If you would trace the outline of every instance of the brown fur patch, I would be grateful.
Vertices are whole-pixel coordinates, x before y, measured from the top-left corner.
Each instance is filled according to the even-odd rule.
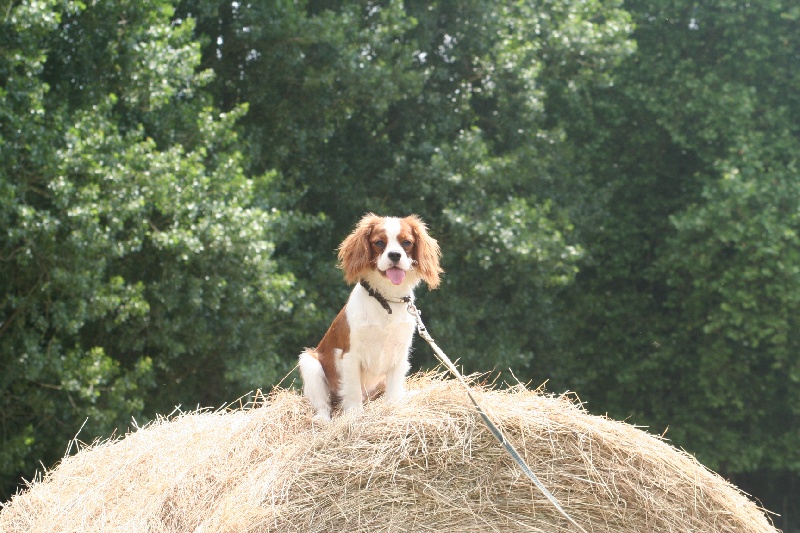
[[[332,323],[322,340],[314,351],[323,368],[328,384],[331,393],[334,397],[338,396],[339,386],[339,379],[336,364],[337,353],[343,354],[349,351],[350,347],[350,330],[345,311],[346,307],[342,309]],[[336,351],[341,349],[341,353]]]

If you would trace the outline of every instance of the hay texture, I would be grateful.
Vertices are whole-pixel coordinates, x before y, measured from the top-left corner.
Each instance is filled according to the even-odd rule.
[[[114,442],[98,443],[68,457],[4,506],[0,514],[0,532],[128,531],[133,532],[364,531],[430,531],[447,532],[498,531],[561,532],[576,531],[517,468],[482,424],[457,382],[429,375],[411,377],[408,387],[416,393],[401,405],[389,405],[381,399],[371,402],[361,416],[340,416],[328,424],[313,423],[309,402],[291,390],[276,391],[254,408],[222,412],[200,412],[159,420]],[[475,394],[570,515],[588,532],[776,532],[764,512],[734,487],[683,452],[633,426],[588,414],[570,398],[543,395],[519,386],[502,392],[475,387]]]

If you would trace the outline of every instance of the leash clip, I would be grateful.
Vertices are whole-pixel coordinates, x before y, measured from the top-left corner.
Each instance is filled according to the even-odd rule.
[[[407,310],[411,315],[415,317],[416,321],[418,334],[430,344],[435,344],[433,339],[421,319],[421,312],[413,303],[409,302]]]

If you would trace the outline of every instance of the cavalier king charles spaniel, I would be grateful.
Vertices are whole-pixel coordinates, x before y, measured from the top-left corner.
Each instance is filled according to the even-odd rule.
[[[345,414],[363,410],[363,403],[384,389],[387,401],[395,401],[403,397],[405,376],[410,367],[408,359],[416,319],[406,310],[414,300],[413,290],[423,279],[431,290],[438,287],[442,270],[439,263],[441,253],[437,241],[430,237],[422,220],[415,215],[399,218],[366,214],[339,247],[338,256],[346,281],[355,285],[347,302],[315,349],[306,349],[300,356],[299,366],[302,378],[304,395],[310,400],[317,419],[330,420],[332,408],[340,403]]]

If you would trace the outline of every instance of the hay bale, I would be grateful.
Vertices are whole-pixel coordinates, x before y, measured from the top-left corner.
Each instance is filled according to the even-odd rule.
[[[419,392],[402,405],[390,406],[380,399],[370,404],[362,416],[340,417],[326,425],[312,424],[310,405],[295,392],[284,390],[271,394],[261,408],[221,412],[199,412],[160,420],[115,442],[98,443],[67,458],[0,510],[0,532],[130,531],[134,532],[313,531],[510,531],[561,532],[574,531],[504,453],[473,411],[457,382],[429,375],[412,377],[408,387]],[[500,424],[533,469],[576,521],[590,532],[775,532],[764,512],[739,491],[685,453],[631,425],[588,414],[568,398],[548,396],[519,387],[504,392],[476,389],[477,397]]]

